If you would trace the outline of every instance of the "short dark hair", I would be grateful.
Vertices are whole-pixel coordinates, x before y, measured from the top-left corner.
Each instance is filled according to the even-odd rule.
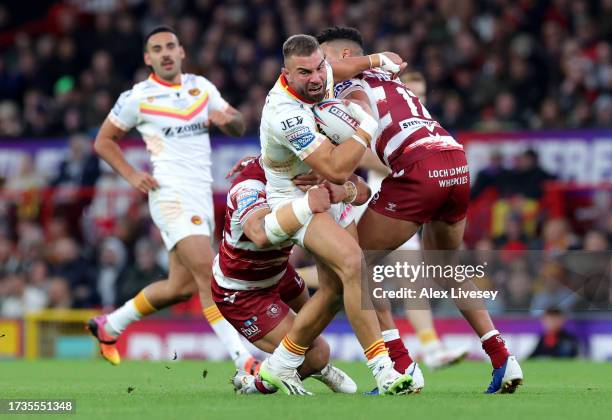
[[[309,35],[303,34],[298,34],[290,37],[284,42],[283,47],[283,56],[285,60],[292,56],[308,56],[320,48],[319,44],[315,37]]]
[[[355,43],[363,50],[363,39],[360,32],[356,29],[351,27],[343,27],[335,26],[327,28],[321,32],[317,35],[317,39],[320,44],[336,40],[346,40],[351,41]]]
[[[144,42],[143,49],[146,50],[149,39],[154,35],[158,33],[168,32],[174,34],[177,38],[178,40],[178,35],[176,31],[172,28],[168,26],[158,26],[154,28],[145,36]],[[179,43],[180,45],[180,41],[179,39]]]

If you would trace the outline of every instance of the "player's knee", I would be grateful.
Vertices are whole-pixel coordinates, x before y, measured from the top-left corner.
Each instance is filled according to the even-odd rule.
[[[191,282],[177,289],[176,298],[179,301],[183,302],[189,300],[198,290],[197,286],[195,282]]]
[[[362,266],[363,263],[362,254],[360,250],[357,249],[352,252],[348,252],[343,255],[341,259],[340,266],[340,275],[343,285],[358,283],[360,284],[361,280]]]
[[[204,258],[194,262],[193,263],[190,268],[192,273],[194,277],[200,281],[205,281],[209,283],[211,279],[212,273],[212,262]]]

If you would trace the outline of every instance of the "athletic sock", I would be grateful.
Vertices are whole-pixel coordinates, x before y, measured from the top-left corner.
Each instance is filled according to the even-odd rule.
[[[405,371],[413,362],[412,358],[410,357],[409,353],[400,337],[398,329],[390,329],[382,332],[382,336],[390,358],[394,363],[394,367],[398,372],[403,374]]]
[[[260,393],[265,394],[271,394],[276,392],[277,388],[273,385],[261,379],[260,375],[256,375],[255,378],[254,384],[256,388]]]
[[[443,345],[434,329],[425,329],[417,332],[417,336],[422,347],[424,353],[431,354],[436,352],[444,348]]]
[[[107,316],[107,322],[105,326],[105,332],[115,337],[120,335],[131,323],[140,319],[157,311],[157,310],[147,299],[143,291],[140,291],[134,298],[129,300],[124,305],[117,309]]]
[[[505,343],[498,330],[492,330],[481,337],[482,347],[490,358],[493,368],[497,369],[503,366],[509,356],[509,353],[505,345]]]
[[[379,339],[374,342],[364,350],[364,355],[366,356],[368,369],[369,368],[372,372],[375,377],[381,371],[377,368],[382,364],[391,364],[393,363],[389,356],[388,350],[385,346],[385,343],[383,339]]]
[[[288,336],[285,336],[278,347],[274,351],[269,360],[270,365],[271,365],[285,369],[297,369],[304,361],[306,352],[308,347],[301,346],[292,341]]]
[[[212,305],[204,309],[203,312],[204,316],[214,331],[217,336],[221,341],[225,349],[227,350],[235,364],[236,368],[244,370],[247,363],[253,357],[245,347],[242,342],[239,334],[236,330],[221,314],[216,305]]]

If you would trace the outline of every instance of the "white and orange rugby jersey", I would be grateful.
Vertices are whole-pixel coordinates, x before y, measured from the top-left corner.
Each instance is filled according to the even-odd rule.
[[[224,111],[229,104],[224,100],[215,86],[204,77],[191,74],[181,74],[181,83],[177,85],[169,84],[152,74],[148,79],[134,85],[132,89],[122,93],[108,116],[109,120],[116,126],[125,131],[135,128],[139,131],[150,154],[153,170],[153,175],[161,184],[178,182],[193,184],[212,184],[211,159],[211,150],[209,134],[209,112],[215,110]]]
[[[302,97],[289,86],[282,74],[268,94],[262,113],[260,128],[260,135],[262,163],[266,175],[268,193],[274,196],[278,194],[287,196],[302,195],[292,182],[292,178],[297,175],[309,172],[311,168],[303,161],[325,141],[326,137],[318,132],[312,109],[313,103]],[[326,92],[326,98],[333,98],[333,75],[331,66],[325,62],[327,71]]]

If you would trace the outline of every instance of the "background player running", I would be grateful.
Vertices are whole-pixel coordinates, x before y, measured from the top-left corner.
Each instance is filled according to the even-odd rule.
[[[95,142],[95,151],[135,188],[148,195],[151,215],[161,234],[169,255],[169,278],[151,284],[122,306],[107,316],[100,316],[89,321],[88,326],[93,335],[99,340],[103,356],[113,364],[121,362],[115,344],[117,339],[130,323],[163,308],[188,299],[198,290],[205,316],[234,361],[236,367],[249,370],[254,367],[255,361],[243,345],[237,332],[220,314],[211,297],[210,285],[213,256],[210,241],[214,226],[214,217],[212,196],[211,149],[208,131],[211,125],[215,125],[228,135],[241,136],[245,128],[241,114],[224,100],[215,86],[204,77],[180,72],[185,53],[173,29],[166,27],[159,27],[150,32],[145,39],[144,62],[153,69],[150,77],[122,94],[101,127]],[[117,142],[133,128],[138,130],[147,146],[153,167],[153,174],[137,171],[125,158]]]

